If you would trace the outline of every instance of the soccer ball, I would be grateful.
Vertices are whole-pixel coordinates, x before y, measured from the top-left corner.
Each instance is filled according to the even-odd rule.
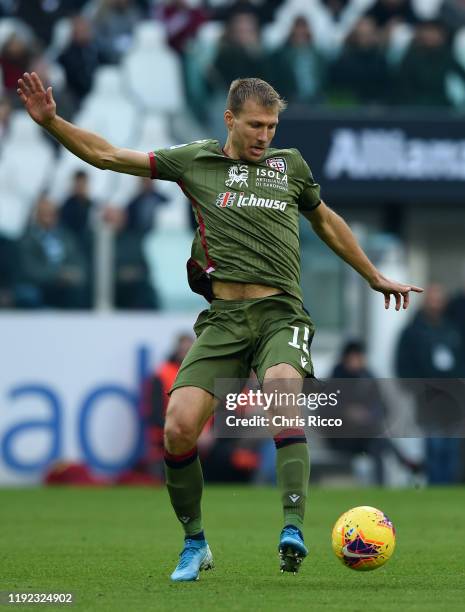
[[[351,509],[341,515],[335,524],[332,533],[332,547],[334,552],[344,565],[352,569],[360,571],[368,571],[376,569],[386,563],[394,552],[396,538],[394,525],[382,511],[370,506],[360,506]]]

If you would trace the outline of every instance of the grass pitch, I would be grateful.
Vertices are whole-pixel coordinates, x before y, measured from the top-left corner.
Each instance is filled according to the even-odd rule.
[[[278,573],[277,542],[281,524],[279,500],[277,490],[266,488],[207,486],[204,499],[204,513],[206,532],[217,565],[213,571],[203,572],[197,583],[172,584],[169,579],[182,544],[180,528],[172,514],[165,491],[133,488],[97,489],[54,489],[0,490],[0,591],[31,592],[73,592],[76,601],[71,610],[126,611],[219,611],[340,610],[345,612],[394,610],[398,612],[465,610],[465,489],[382,490],[378,489],[326,490],[313,487],[308,505],[305,534],[311,552],[297,576]],[[359,573],[345,568],[333,555],[330,544],[330,534],[333,523],[340,514],[351,507],[365,504],[379,507],[387,513],[397,527],[397,549],[387,565],[373,572]],[[15,605],[1,607],[36,611],[44,605]]]

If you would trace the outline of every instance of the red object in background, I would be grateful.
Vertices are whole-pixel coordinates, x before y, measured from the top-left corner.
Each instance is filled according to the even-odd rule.
[[[133,486],[160,486],[163,484],[161,480],[149,474],[145,473],[138,472],[134,470],[129,470],[120,474],[115,481],[114,484],[118,485]]]
[[[182,3],[178,2],[171,5],[163,5],[156,10],[155,15],[165,26],[169,45],[180,54],[182,54],[186,45],[190,39],[194,37],[201,25],[207,21],[208,15],[206,11],[200,8],[189,7],[187,3]]]
[[[180,367],[180,363],[168,361],[161,364],[155,374],[159,379],[161,383],[162,391],[163,413],[163,418],[167,410],[166,409],[168,404],[169,398],[168,392],[174,383],[176,377]]]
[[[168,392],[172,385],[175,379],[181,363],[168,360],[160,365],[153,377],[146,381],[143,387],[141,395],[141,414],[145,422],[145,434],[147,450],[145,456],[145,460],[150,464],[155,464],[163,461],[163,429],[165,414],[169,399]],[[156,402],[154,398],[154,388],[157,387],[156,398]]]
[[[239,470],[248,471],[252,471],[258,468],[259,464],[259,457],[257,453],[249,449],[237,448],[232,452],[231,457],[231,462],[235,469]]]
[[[44,476],[44,484],[51,485],[88,486],[107,486],[113,484],[111,480],[93,475],[87,465],[83,464],[75,463],[60,462],[52,465]]]
[[[4,88],[8,91],[16,91],[18,79],[22,78],[23,74],[29,67],[29,61],[26,61],[18,63],[5,58],[0,58],[0,67],[2,71],[3,77],[3,84]]]
[[[159,477],[150,473],[150,463],[145,459],[140,459],[136,465],[122,472],[115,478],[114,483],[115,485],[134,486],[161,486],[163,483]]]

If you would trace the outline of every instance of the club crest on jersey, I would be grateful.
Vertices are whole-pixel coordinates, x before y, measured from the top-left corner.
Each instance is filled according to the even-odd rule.
[[[236,198],[237,193],[231,192],[224,192],[219,194],[218,195],[215,204],[219,207],[223,208],[232,206]]]
[[[248,187],[248,179],[249,173],[248,166],[244,164],[239,165],[234,165],[229,167],[228,174],[228,178],[225,182],[225,186],[232,187],[236,185],[239,187]]]
[[[287,172],[287,164],[285,159],[281,157],[275,157],[277,158],[272,158],[266,159],[266,164],[270,167],[284,174]]]

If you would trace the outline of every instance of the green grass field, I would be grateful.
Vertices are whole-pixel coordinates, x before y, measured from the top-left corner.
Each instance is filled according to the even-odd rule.
[[[298,576],[278,572],[277,540],[281,524],[277,491],[269,488],[209,487],[205,491],[204,506],[206,533],[216,561],[216,569],[201,574],[201,580],[195,583],[174,584],[168,581],[182,543],[180,529],[172,514],[165,491],[133,488],[103,489],[56,489],[0,490],[1,539],[0,544],[0,591],[55,592],[73,592],[76,600],[73,610],[131,611],[160,610],[175,611],[222,610],[341,610],[345,612],[391,610],[399,612],[465,609],[465,489],[381,490],[377,489],[329,490],[313,488],[308,508],[305,535],[311,551]],[[350,507],[364,504],[374,505],[384,510],[395,523],[398,535],[396,553],[387,565],[373,572],[358,573],[345,568],[333,555],[330,545],[330,531],[337,516]],[[38,609],[44,605],[15,606],[19,609]]]

